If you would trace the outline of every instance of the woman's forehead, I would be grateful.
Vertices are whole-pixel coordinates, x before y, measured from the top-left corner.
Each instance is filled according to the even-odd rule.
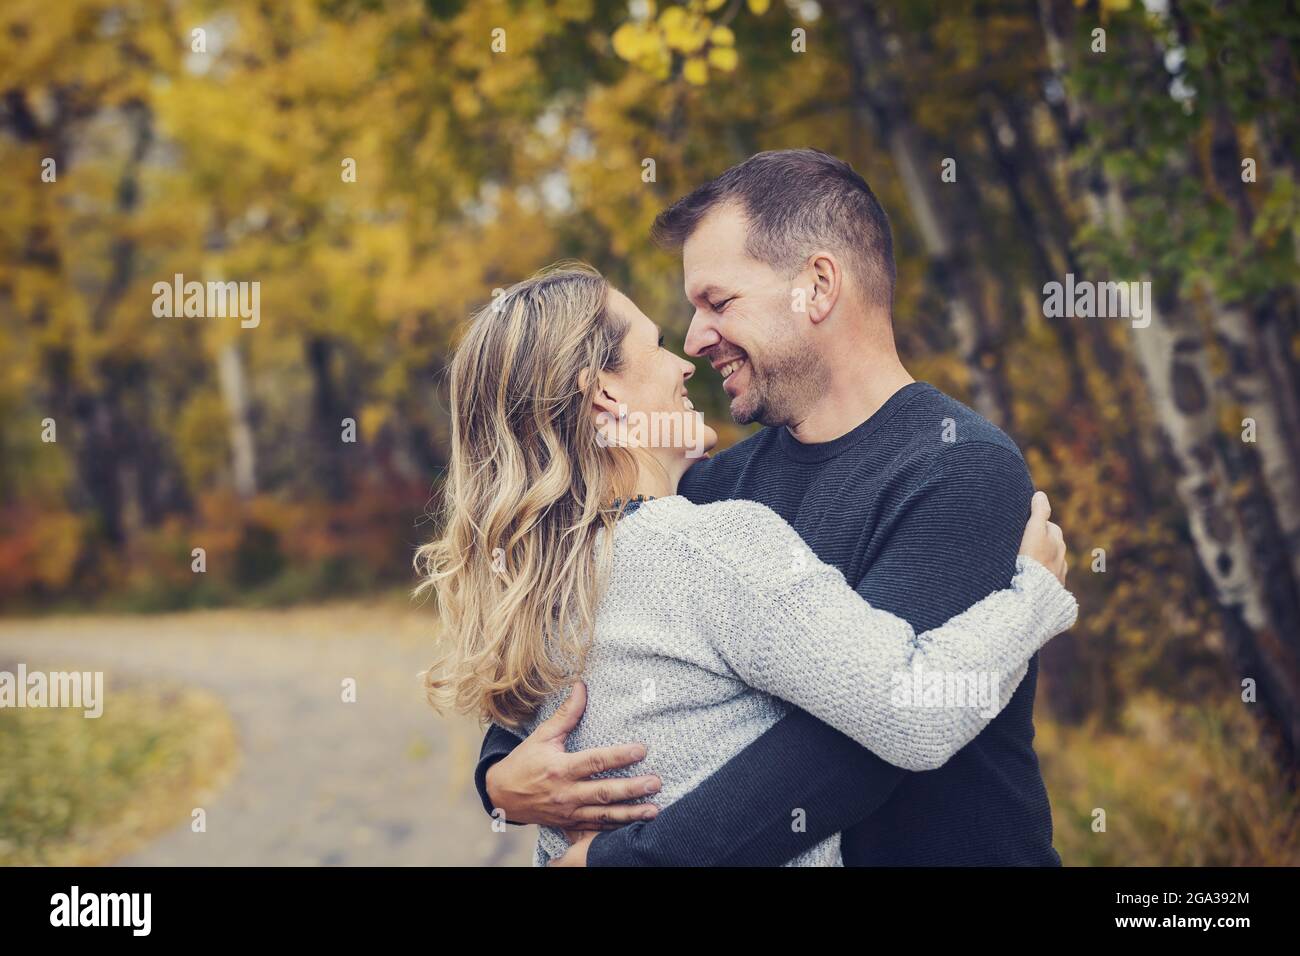
[[[639,308],[633,301],[620,291],[611,287],[609,295],[611,308],[615,314],[629,322],[633,330],[642,334],[648,334],[657,336],[657,330],[653,323]]]

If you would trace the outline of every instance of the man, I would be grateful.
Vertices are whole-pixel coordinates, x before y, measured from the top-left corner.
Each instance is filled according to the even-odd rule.
[[[895,271],[889,222],[867,184],[846,163],[812,149],[760,153],[675,203],[655,220],[655,240],[682,248],[686,294],[696,309],[685,344],[688,354],[705,357],[721,375],[737,423],[759,422],[768,427],[687,473],[679,490],[695,503],[740,497],[763,502],[789,521],[822,560],[837,567],[865,600],[906,618],[920,634],[1009,583],[1033,490],[1023,459],[1010,439],[969,409],[909,375],[897,355],[891,326]],[[846,865],[1057,865],[1047,796],[1032,746],[1037,657],[1006,708],[977,738],[938,770],[918,774],[895,768],[803,711],[793,711],[689,794],[661,811],[621,802],[654,790],[654,777],[588,779],[602,770],[655,759],[636,745],[566,755],[563,739],[580,717],[585,698],[580,684],[564,709],[524,741],[496,727],[485,738],[476,777],[485,805],[513,821],[604,831],[575,845],[561,862],[568,865],[779,865],[837,831]]]

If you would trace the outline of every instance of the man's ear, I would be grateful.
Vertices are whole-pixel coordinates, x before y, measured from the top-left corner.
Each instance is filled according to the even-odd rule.
[[[830,252],[819,252],[810,259],[806,272],[809,277],[811,285],[808,302],[808,317],[815,323],[820,323],[828,317],[836,304],[842,287],[843,275],[837,259]]]

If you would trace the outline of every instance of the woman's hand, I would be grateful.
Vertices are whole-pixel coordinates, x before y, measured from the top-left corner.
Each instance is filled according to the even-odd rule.
[[[569,849],[561,856],[548,862],[547,867],[586,867],[587,850],[598,833],[590,831],[575,831],[565,830],[564,834],[570,843]]]
[[[1051,507],[1046,494],[1040,491],[1033,496],[1030,515],[1018,553],[1035,559],[1055,575],[1063,584],[1067,575],[1066,548],[1061,528],[1049,520]]]

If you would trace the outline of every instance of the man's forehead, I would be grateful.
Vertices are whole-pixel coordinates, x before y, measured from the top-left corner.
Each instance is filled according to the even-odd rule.
[[[684,288],[688,300],[697,298],[706,299],[714,296],[724,288],[716,281],[709,279],[687,275]]]
[[[684,271],[683,275],[684,289],[688,298],[703,294],[716,284],[719,272],[716,261],[716,257],[710,257],[714,262],[700,262],[691,257],[684,255],[683,260]]]
[[[743,278],[746,268],[752,261],[741,243],[734,247],[705,249],[697,256],[683,255],[685,293],[688,298],[707,297],[717,293],[727,292]]]
[[[706,213],[683,244],[684,288],[688,299],[703,298],[715,293],[728,291],[729,286],[734,285],[745,268],[753,263],[746,247],[748,220],[743,204],[737,199],[722,201]]]

